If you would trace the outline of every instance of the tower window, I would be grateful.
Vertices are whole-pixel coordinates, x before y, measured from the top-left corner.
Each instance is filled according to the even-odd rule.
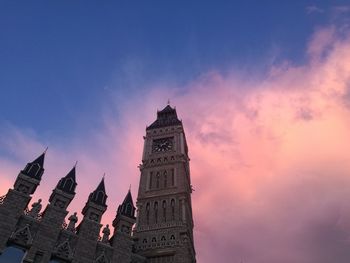
[[[154,205],[154,211],[155,219],[155,223],[158,223],[158,202],[155,202]]]
[[[166,222],[166,201],[164,200],[162,204],[163,210],[163,221]]]
[[[149,185],[149,189],[152,189],[153,179],[153,172],[150,172],[150,178]]]
[[[127,215],[131,215],[132,213],[132,208],[130,204],[127,204],[126,209],[126,211],[125,211]]]
[[[175,236],[173,235],[171,235],[170,240],[175,240]]]
[[[150,205],[151,204],[147,203],[146,208],[146,216],[147,224],[149,224],[149,215]]]
[[[175,220],[175,201],[173,198],[171,201],[171,206],[172,216],[172,220]]]
[[[34,164],[29,168],[28,173],[30,176],[36,177],[39,171],[40,167],[40,165],[36,163]]]
[[[159,172],[157,172],[156,179],[156,188],[159,188],[160,184],[160,176]]]
[[[97,195],[96,201],[100,203],[104,203],[104,199],[105,197],[104,193],[101,191],[99,191]]]
[[[69,191],[70,191],[72,190],[73,182],[71,178],[67,179],[64,183],[63,188]]]
[[[164,171],[164,188],[168,187],[167,186],[167,171]]]
[[[174,186],[175,184],[175,178],[174,169],[171,169],[171,185]]]

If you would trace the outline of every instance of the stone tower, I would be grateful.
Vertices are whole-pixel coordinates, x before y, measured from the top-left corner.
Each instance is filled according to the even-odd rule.
[[[162,110],[157,112],[157,118],[151,125],[146,128],[146,135],[144,138],[144,146],[142,160],[140,167],[141,172],[137,203],[137,222],[134,230],[135,246],[136,253],[146,257],[148,263],[161,262],[192,263],[196,262],[193,235],[193,223],[191,199],[191,194],[192,190],[190,176],[188,149],[184,129],[182,123],[177,116],[176,109],[168,105]]]

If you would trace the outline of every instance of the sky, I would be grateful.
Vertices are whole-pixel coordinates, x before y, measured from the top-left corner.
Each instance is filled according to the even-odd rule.
[[[108,209],[102,220],[104,224],[111,224],[118,206],[130,188],[136,200],[143,141],[146,126],[155,121],[156,111],[166,106],[168,99],[183,121],[189,147],[192,183],[195,190],[192,196],[197,260],[202,263],[225,262],[276,263],[348,263],[350,259],[350,157],[350,4],[346,1],[66,1],[25,3],[14,1],[0,1],[0,196],[12,186],[19,171],[48,147],[42,182],[33,197],[33,202],[42,197],[44,205],[57,181],[68,173],[77,160],[77,195],[69,207],[70,214],[77,210],[78,218],[88,195],[97,185],[105,172]]]

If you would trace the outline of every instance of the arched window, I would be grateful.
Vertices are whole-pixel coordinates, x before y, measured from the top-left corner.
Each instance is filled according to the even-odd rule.
[[[28,173],[30,176],[36,177],[39,171],[40,167],[40,165],[36,163],[34,164],[29,168]]]
[[[172,216],[172,220],[175,220],[175,201],[173,198],[171,201],[171,208]]]
[[[164,171],[164,188],[168,187],[167,186],[167,171]]]
[[[104,203],[105,194],[101,191],[99,191],[97,195],[96,201],[100,203]]]
[[[147,239],[145,239],[147,238],[143,239],[143,243],[146,244],[147,243]]]
[[[148,202],[146,205],[146,216],[147,224],[149,224],[149,217],[150,205]]]
[[[152,243],[153,243],[157,242],[156,237],[153,237],[152,239]]]
[[[159,172],[157,172],[156,177],[156,188],[159,188],[160,186],[160,176]]]
[[[132,213],[132,208],[130,204],[128,203],[126,206],[126,211],[125,211],[127,215],[133,214]]]
[[[173,235],[171,235],[170,240],[175,240],[175,236]]]
[[[161,241],[166,241],[166,240],[165,236],[162,236]]]
[[[72,189],[73,184],[73,180],[71,178],[67,179],[64,183],[63,188],[69,191],[73,190]]]
[[[171,185],[174,186],[175,184],[175,176],[174,169],[171,169]]]
[[[154,211],[155,219],[155,223],[158,223],[158,202],[155,202],[154,205]]]
[[[163,212],[163,221],[166,222],[166,201],[164,200],[162,204]]]
[[[153,185],[153,172],[150,172],[149,188],[150,189],[152,189]]]

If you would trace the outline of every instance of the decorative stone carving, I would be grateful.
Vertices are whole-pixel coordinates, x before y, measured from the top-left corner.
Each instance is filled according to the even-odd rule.
[[[19,229],[12,234],[10,238],[14,243],[24,246],[30,246],[32,243],[32,236],[31,234],[29,225],[28,224],[21,228]]]
[[[32,209],[29,211],[28,216],[32,217],[33,218],[37,218],[42,207],[41,202],[43,200],[39,199],[38,201],[32,204]]]
[[[99,217],[98,214],[91,212],[89,218],[89,219],[97,222]]]
[[[68,227],[67,225],[67,230],[72,231],[70,232],[75,232],[75,224],[76,224],[78,220],[77,214],[75,211],[73,215],[72,215],[68,218],[69,222]]]
[[[108,243],[110,232],[110,231],[108,223],[105,228],[104,228],[102,232],[103,234],[102,240],[100,240],[104,243]]]
[[[17,187],[17,189],[16,190],[22,193],[27,194],[29,193],[29,187],[25,185],[21,184]]]
[[[69,243],[69,241],[68,239],[56,247],[55,252],[55,256],[64,259],[71,259],[73,257],[73,253]]]
[[[109,261],[105,255],[105,254],[103,251],[102,254],[96,258],[95,262],[93,263],[109,263]]]

